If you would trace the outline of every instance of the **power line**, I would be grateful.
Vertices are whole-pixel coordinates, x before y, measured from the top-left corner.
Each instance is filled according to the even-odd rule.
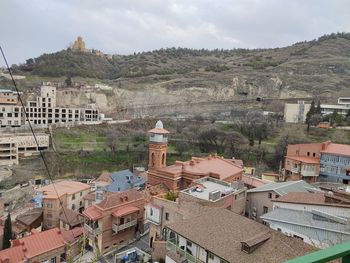
[[[17,93],[17,96],[21,104],[22,109],[25,116],[25,120],[28,122],[31,132],[32,133],[39,152],[42,159],[48,176],[53,186],[53,188],[58,197],[59,203],[62,209],[67,222],[69,222],[66,212],[60,197],[56,188],[50,172],[44,155],[41,149],[40,148],[38,141],[31,123],[29,119],[29,115],[27,115],[26,109],[18,89],[14,78],[11,70],[9,66],[5,55],[1,46],[0,45],[0,50],[8,71],[11,77],[13,84],[14,87]],[[73,231],[71,229],[71,233],[74,241],[74,239],[75,239]]]

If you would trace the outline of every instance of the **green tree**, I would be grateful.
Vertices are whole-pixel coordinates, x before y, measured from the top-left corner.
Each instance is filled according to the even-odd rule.
[[[321,115],[322,112],[321,107],[321,103],[319,99],[317,105],[317,106],[315,110],[315,113]]]
[[[66,86],[70,87],[71,85],[72,87],[72,80],[71,76],[70,76],[66,78],[65,82]]]
[[[5,221],[4,227],[3,244],[3,249],[9,248],[11,245],[10,240],[11,240],[13,236],[12,232],[11,217],[9,212],[8,215]]]
[[[311,104],[310,108],[306,115],[306,116],[307,132],[309,133],[311,123],[311,119],[312,115],[314,115],[316,112],[315,104],[314,99]]]
[[[183,153],[188,151],[189,149],[189,144],[187,142],[183,141],[180,141],[176,143],[176,149],[178,152],[181,157]]]

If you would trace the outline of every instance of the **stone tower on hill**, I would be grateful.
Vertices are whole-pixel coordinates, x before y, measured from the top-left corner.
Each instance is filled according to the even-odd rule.
[[[71,49],[75,51],[79,51],[84,52],[86,51],[85,44],[85,43],[82,38],[81,36],[78,36],[74,43],[72,44]]]

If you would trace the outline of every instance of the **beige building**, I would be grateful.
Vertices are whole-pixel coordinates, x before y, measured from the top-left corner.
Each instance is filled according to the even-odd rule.
[[[59,182],[55,182],[55,185],[51,184],[38,189],[37,191],[43,194],[42,204],[43,210],[43,228],[48,229],[56,227],[60,227],[60,216],[62,212],[62,208],[59,203],[61,201],[64,208],[70,209],[74,211],[82,212],[84,209],[84,196],[88,194],[90,190],[90,186],[86,184],[74,181],[61,181]],[[68,221],[64,223],[71,225]],[[67,212],[68,217],[69,212]]]
[[[8,127],[18,127],[22,125],[23,123],[23,117],[22,108],[18,105],[18,93],[14,91],[10,90],[0,90],[0,126],[1,128]]]
[[[263,220],[259,217],[273,210],[273,204],[272,200],[276,199],[287,194],[291,192],[298,192],[302,193],[313,192],[320,192],[321,190],[309,184],[302,180],[298,181],[278,182],[272,182],[256,188],[247,191],[246,216],[263,224]]]
[[[165,226],[179,221],[183,219],[189,218],[202,213],[211,207],[218,207],[225,208],[238,214],[243,214],[244,212],[246,199],[246,189],[242,183],[237,182],[229,183],[209,177],[204,177],[204,178],[194,181],[193,186],[178,193],[178,197],[174,201],[166,199],[166,196],[160,197],[154,196],[151,203],[146,206],[146,218],[151,223],[150,228],[150,245],[153,249],[153,255],[156,259],[160,255],[161,251],[165,249],[164,245],[165,233]]]
[[[293,104],[287,103],[285,105],[284,114],[284,118],[285,122],[290,123],[305,123],[306,117],[307,112],[310,110],[310,104],[307,104],[303,101],[298,101],[298,103],[297,104]]]
[[[22,157],[28,156],[39,153],[39,149],[42,150],[47,150],[49,147],[49,134],[36,134],[36,137],[39,144],[39,147],[38,147],[32,134],[24,133],[22,134],[1,134],[0,139],[0,165],[9,165],[18,164],[19,160],[19,157],[24,156]]]

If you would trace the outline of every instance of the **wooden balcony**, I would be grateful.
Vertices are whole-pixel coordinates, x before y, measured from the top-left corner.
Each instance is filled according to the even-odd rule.
[[[134,226],[137,225],[137,221],[136,219],[134,220],[129,221],[131,222],[127,222],[123,224],[117,225],[118,224],[113,224],[112,227],[114,232],[117,233],[120,231]]]
[[[84,224],[84,229],[88,231],[88,233],[93,235],[97,235],[101,233],[101,229],[99,228],[93,228],[87,224]]]

